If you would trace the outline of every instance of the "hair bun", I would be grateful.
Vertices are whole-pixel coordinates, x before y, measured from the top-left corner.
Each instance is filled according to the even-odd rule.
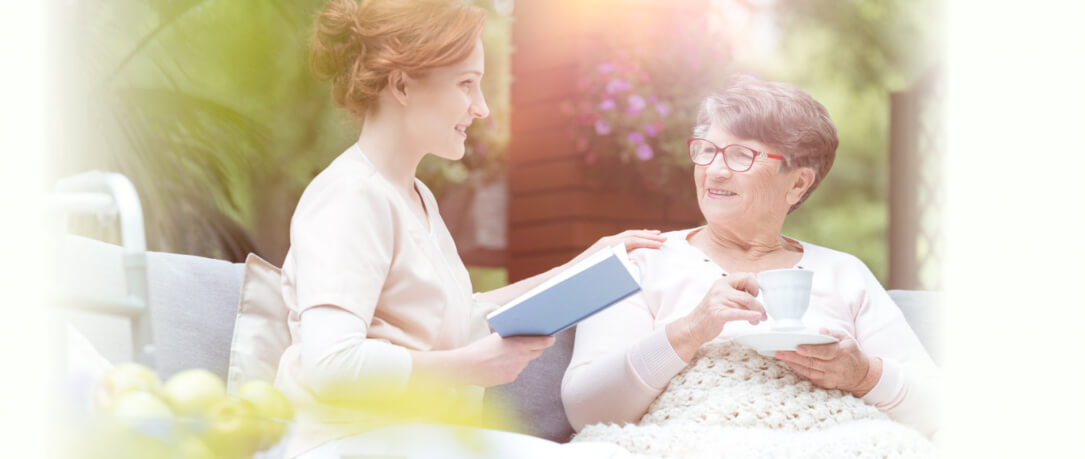
[[[485,12],[460,0],[362,0],[328,0],[315,18],[309,56],[310,70],[320,80],[331,80],[331,93],[335,103],[362,119],[375,103],[379,94],[386,86],[391,72],[398,70],[411,75],[433,68],[446,66],[464,60],[474,50],[485,20]]]
[[[309,60],[311,70],[316,77],[323,80],[332,80],[347,73],[357,60],[362,50],[362,45],[358,39],[358,17],[359,5],[356,0],[328,0],[316,18],[313,35],[311,39]]]

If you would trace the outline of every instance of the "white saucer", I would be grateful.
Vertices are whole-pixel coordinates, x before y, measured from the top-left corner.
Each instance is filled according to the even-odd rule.
[[[772,357],[776,351],[794,351],[799,344],[822,344],[838,342],[837,338],[805,330],[787,331],[770,331],[758,331],[735,337],[734,340],[740,344],[753,349],[762,355]]]

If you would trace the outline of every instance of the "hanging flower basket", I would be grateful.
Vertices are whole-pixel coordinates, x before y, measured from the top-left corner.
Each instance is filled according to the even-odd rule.
[[[660,27],[668,36],[645,45],[611,47],[617,51],[599,53],[601,57],[582,66],[577,85],[578,95],[564,104],[563,109],[571,121],[575,145],[596,184],[601,188],[623,190],[638,189],[674,197],[692,195],[691,177],[692,165],[688,160],[686,142],[695,123],[698,101],[721,85],[728,72],[730,60],[724,46],[715,41],[676,27]]]

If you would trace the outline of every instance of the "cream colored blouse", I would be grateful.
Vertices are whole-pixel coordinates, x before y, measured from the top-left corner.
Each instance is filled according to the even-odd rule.
[[[325,443],[389,424],[387,418],[359,408],[367,400],[379,400],[404,389],[411,376],[410,350],[425,351],[458,348],[487,333],[485,323],[472,316],[474,305],[469,277],[448,230],[440,216],[434,196],[421,181],[414,182],[428,213],[428,228],[355,144],[331,163],[305,190],[291,220],[290,246],[282,271],[282,293],[289,312],[290,345],[281,358],[275,384],[294,402],[297,422],[288,452],[289,458]],[[481,401],[481,387],[459,388],[455,398]]]

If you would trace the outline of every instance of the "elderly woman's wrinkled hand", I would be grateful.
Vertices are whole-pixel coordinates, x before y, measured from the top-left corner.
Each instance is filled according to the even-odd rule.
[[[774,357],[785,362],[792,370],[808,379],[817,386],[828,389],[839,389],[851,393],[857,397],[861,397],[870,391],[881,377],[881,361],[877,358],[872,358],[863,353],[855,339],[846,333],[821,329],[821,333],[837,338],[839,342],[816,345],[799,345],[796,351],[778,351]]]
[[[686,316],[673,322],[668,327],[668,337],[676,351],[684,360],[689,361],[700,347],[718,336],[727,322],[739,320],[745,320],[754,325],[768,319],[762,305],[756,300],[755,296],[759,290],[755,276],[750,273],[736,273],[715,282],[695,309]]]

